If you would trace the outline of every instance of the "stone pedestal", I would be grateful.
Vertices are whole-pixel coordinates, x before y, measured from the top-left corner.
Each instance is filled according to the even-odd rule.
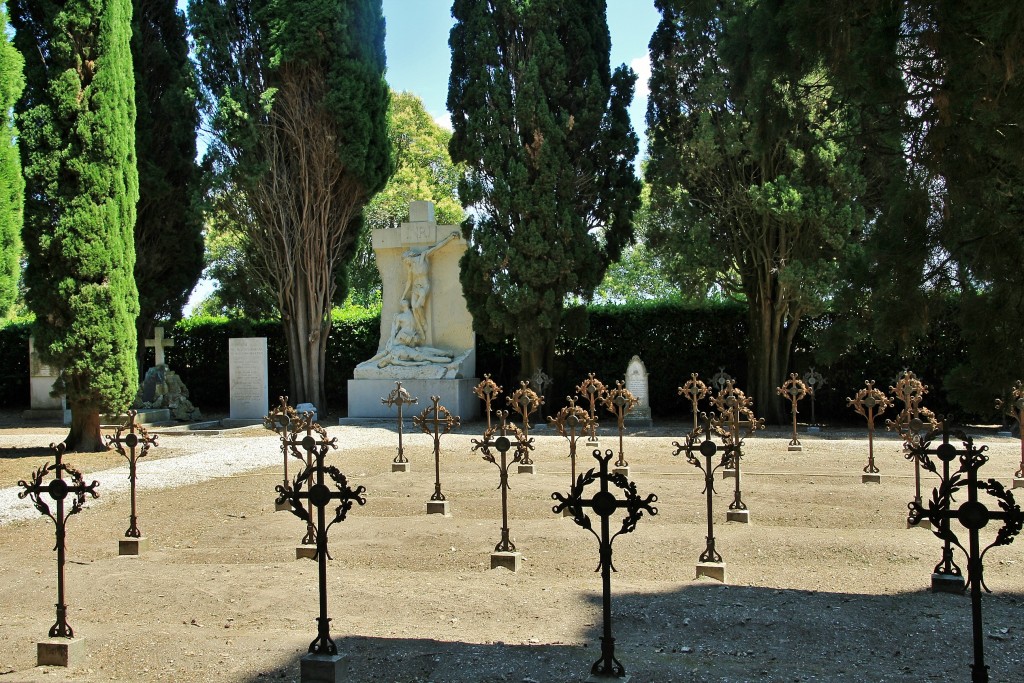
[[[119,540],[119,556],[137,556],[144,552],[149,550],[150,544],[149,539],[145,537],[137,538],[124,538]]]
[[[295,556],[296,554],[296,560],[305,559],[315,559],[317,549],[315,545],[301,545],[296,547]]]
[[[931,530],[932,526],[930,520],[926,519],[922,519],[921,521],[916,524],[912,524],[908,519],[907,524],[908,529],[914,528],[918,528],[927,530]]]
[[[502,567],[516,573],[520,567],[521,559],[521,553],[517,552],[496,552],[491,552],[490,561],[491,570]]]
[[[467,379],[401,379],[402,385],[412,396],[429,405],[429,396],[440,396],[440,404],[447,408],[452,415],[460,416],[462,423],[476,419],[480,414],[480,401],[473,393],[473,389],[479,382],[477,378]],[[386,396],[394,388],[395,379],[348,379],[348,418],[386,418],[394,420],[393,410],[381,403],[380,396]]]
[[[391,464],[391,472],[411,472],[411,463],[407,462],[398,463],[393,461]]]
[[[696,566],[696,573],[695,578],[707,577],[725,583],[726,581],[726,564],[723,562],[699,562]]]
[[[281,503],[275,503],[275,512],[287,511],[291,511],[291,506],[290,501],[286,500]]]
[[[869,483],[880,484],[880,473],[862,473],[862,483]]]
[[[724,468],[722,471],[722,479],[734,479],[736,476],[736,470],[731,468]]]
[[[803,450],[802,445],[789,445],[787,448],[788,451],[795,452],[799,452]]]
[[[446,501],[428,501],[426,505],[426,511],[428,515],[436,514],[446,516],[446,517],[451,515],[449,501],[445,500]]]
[[[611,471],[615,474],[620,474],[628,478],[630,475],[630,469],[629,465],[624,467],[613,467]]]
[[[965,587],[965,580],[963,576],[940,573],[933,573],[931,577],[931,592],[936,593],[941,592],[946,593],[963,594]]]
[[[1024,488],[1024,478],[1020,477],[1014,477],[1013,482],[1012,489],[1020,488]]]
[[[536,474],[536,469],[535,464],[518,464],[518,474]]]
[[[750,510],[727,510],[727,521],[732,522],[749,523],[750,519]]]
[[[50,638],[46,640],[37,642],[37,666],[79,667],[84,662],[85,654],[85,639],[81,637],[73,638]]]
[[[340,683],[345,679],[343,669],[347,659],[347,655],[325,655],[308,653],[300,659],[300,683]]]

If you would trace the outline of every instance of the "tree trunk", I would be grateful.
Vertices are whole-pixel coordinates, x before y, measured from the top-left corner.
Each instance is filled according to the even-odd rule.
[[[325,376],[326,344],[330,326],[330,311],[316,301],[309,301],[309,292],[299,286],[291,300],[290,313],[282,316],[289,356],[289,395],[293,397],[292,405],[304,402],[312,403],[321,415],[327,411],[326,396],[323,390]],[[330,301],[327,296],[315,298]]]
[[[100,426],[100,418],[98,409],[94,406],[80,403],[71,403],[70,407],[72,412],[70,431],[64,442],[68,452],[101,452],[109,450],[103,441]]]

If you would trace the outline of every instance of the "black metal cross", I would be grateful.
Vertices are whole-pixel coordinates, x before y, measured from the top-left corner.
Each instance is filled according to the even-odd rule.
[[[533,439],[528,439],[522,430],[515,426],[507,424],[508,412],[499,410],[495,413],[500,423],[498,428],[487,428],[482,441],[473,439],[473,451],[481,450],[483,459],[496,465],[499,471],[502,508],[502,538],[495,547],[495,552],[515,552],[516,548],[509,535],[507,508],[507,493],[510,488],[508,473],[508,467],[521,461],[524,454],[533,448]],[[507,452],[513,448],[512,440],[508,438],[510,431],[515,440],[515,452],[511,461],[507,461]],[[500,453],[500,464],[491,451],[492,447]]]
[[[381,399],[382,404],[389,407],[396,406],[398,407],[397,419],[398,423],[398,452],[392,463],[407,463],[408,459],[404,456],[403,439],[403,406],[408,405],[414,405],[418,403],[418,398],[411,396],[407,390],[403,388],[400,381],[396,381],[396,388],[391,391],[387,397]]]
[[[729,452],[729,463],[735,471],[734,501],[728,506],[730,511],[743,511],[748,509],[742,500],[741,481],[741,467],[743,438],[752,435],[756,430],[764,428],[764,419],[755,417],[752,408],[752,401],[729,380],[725,388],[712,401],[719,413],[719,418],[710,422],[723,432],[723,443],[731,448]]]
[[[22,499],[29,497],[38,511],[52,520],[56,528],[57,574],[57,586],[56,621],[49,631],[49,637],[74,638],[74,631],[67,622],[67,606],[65,602],[65,584],[66,524],[69,517],[81,511],[87,494],[94,498],[99,497],[95,490],[99,484],[98,480],[86,485],[80,471],[62,462],[65,449],[65,443],[51,444],[50,447],[54,454],[55,460],[53,464],[46,463],[36,470],[29,481],[19,480],[18,486],[24,488],[17,495]],[[49,505],[43,498],[44,494],[54,501],[56,510],[52,512]],[[42,479],[52,472],[55,478],[44,484]],[[72,495],[70,509],[65,510],[65,499]],[[70,479],[70,483],[63,478],[65,473]]]
[[[616,417],[619,439],[619,447],[618,458],[614,464],[616,468],[625,468],[629,465],[624,456],[623,440],[624,428],[624,417],[637,405],[638,400],[629,390],[625,388],[622,380],[617,380],[615,389],[608,391],[604,403],[605,408]]]
[[[288,486],[290,482],[288,471],[288,460],[290,448],[288,444],[288,435],[295,425],[302,420],[294,408],[288,404],[288,396],[279,396],[279,404],[272,409],[263,419],[263,425],[280,436],[283,461],[283,485]],[[295,458],[300,456],[293,454]]]
[[[989,591],[983,580],[983,559],[989,548],[1010,544],[1024,526],[1024,515],[1011,492],[995,479],[978,480],[978,471],[988,460],[987,447],[976,448],[970,436],[962,440],[964,449],[959,451],[959,468],[934,489],[926,510],[918,501],[909,502],[911,524],[917,524],[923,519],[929,519],[934,525],[933,533],[960,549],[967,557],[967,586],[971,591],[974,661],[971,666],[973,683],[985,683],[989,681],[988,667],[984,662],[981,599],[982,589]],[[982,550],[978,532],[991,521],[1002,520],[1004,525],[997,531],[995,540]],[[954,518],[969,531],[969,549],[963,546],[949,524]],[[989,510],[977,497],[982,490],[997,499],[999,510]],[[966,487],[968,500],[954,510],[952,504],[955,494]],[[955,457],[948,448],[939,447],[943,451],[937,454],[940,458]]]
[[[721,449],[722,457],[716,466],[712,461],[719,449],[712,440],[712,436],[724,437],[724,433],[714,425],[706,413],[701,413],[700,418],[701,424],[685,437],[682,445],[674,441],[675,450],[672,456],[677,456],[685,450],[687,461],[702,471],[705,476],[704,492],[706,496],[707,522],[706,548],[699,557],[699,561],[721,563],[723,557],[716,551],[713,527],[713,494],[716,493],[714,486],[714,472],[728,465],[733,445],[728,443]],[[701,463],[694,453],[696,449],[705,459],[707,463]],[[702,433],[705,437],[703,441],[699,440]]]
[[[432,406],[424,409],[420,415],[413,417],[414,424],[427,434],[432,436],[434,445],[435,469],[435,489],[430,499],[432,501],[442,501],[447,500],[441,491],[439,462],[440,456],[440,435],[449,434],[453,428],[460,427],[460,417],[451,415],[447,408],[439,405],[440,396],[431,396]]]
[[[687,398],[691,403],[693,418],[693,428],[695,431],[698,427],[698,408],[699,401],[703,400],[708,394],[708,388],[706,384],[698,379],[698,373],[691,373],[691,377],[682,386],[678,388],[678,394]]]
[[[502,387],[492,380],[490,374],[485,374],[483,380],[473,390],[475,395],[485,403],[485,410],[487,417],[487,429],[491,430],[491,415],[492,411],[491,404],[492,400],[502,393]]]
[[[601,571],[603,587],[603,634],[601,638],[601,657],[591,666],[592,675],[619,678],[625,676],[625,667],[614,657],[614,640],[612,636],[610,571],[617,571],[612,562],[612,543],[619,535],[632,532],[645,511],[652,516],[657,515],[657,509],[651,505],[659,499],[653,493],[642,499],[637,493],[636,485],[622,474],[609,472],[609,462],[615,453],[607,449],[603,456],[600,450],[595,450],[592,455],[600,463],[599,472],[592,468],[579,476],[567,495],[556,492],[551,497],[559,503],[553,507],[554,514],[562,514],[564,509],[571,510],[575,523],[593,534],[599,543],[599,563],[596,571]],[[621,527],[614,535],[610,533],[609,518],[619,509],[626,511]],[[600,517],[601,534],[594,530],[589,516],[584,512],[584,508],[589,508]],[[598,481],[601,489],[589,499],[583,498],[585,487]],[[609,489],[609,482],[622,491],[625,499],[617,499]]]
[[[529,439],[529,415],[537,411],[540,406],[544,404],[544,397],[539,395],[529,387],[530,381],[520,381],[520,388],[507,397],[507,404],[522,417],[523,423],[522,431]],[[522,465],[532,465],[533,462],[527,451],[521,461]]]
[[[137,525],[137,500],[136,493],[137,471],[137,461],[147,455],[150,447],[157,445],[157,437],[149,435],[145,428],[135,423],[137,411],[128,410],[128,422],[118,428],[113,436],[109,435],[105,437],[108,447],[113,445],[119,454],[127,459],[129,467],[130,495],[130,525],[124,536],[131,538],[140,538],[141,534]],[[121,437],[126,429],[128,434]]]
[[[576,449],[578,440],[582,437],[592,435],[595,429],[596,421],[592,419],[587,410],[577,405],[575,397],[566,397],[568,405],[562,408],[556,416],[549,416],[548,420],[551,426],[562,436],[569,441],[569,455],[571,463],[571,471],[570,486],[576,481]]]
[[[812,365],[803,376],[804,383],[812,390],[810,394],[811,398],[811,424],[816,426],[815,407],[816,397],[818,392],[822,389],[827,382],[820,372],[816,371]]]
[[[869,452],[867,465],[863,469],[864,474],[878,474],[879,471],[874,462],[873,453],[873,436],[875,419],[883,413],[885,409],[893,405],[891,400],[879,389],[875,388],[875,380],[865,380],[865,388],[858,391],[853,398],[847,398],[847,405],[853,407],[855,411],[867,420],[869,448]]]
[[[307,522],[307,526],[312,524],[311,507],[317,508],[315,529],[316,551],[314,558],[318,561],[319,599],[318,635],[309,645],[308,651],[313,654],[328,655],[337,655],[337,648],[330,636],[329,624],[331,620],[327,615],[326,563],[329,558],[328,547],[328,532],[332,525],[345,519],[354,502],[365,505],[365,487],[359,486],[354,490],[348,485],[347,478],[334,466],[325,466],[324,457],[331,448],[337,448],[337,438],[327,438],[325,430],[307,417],[307,435],[298,442],[307,453],[311,462],[295,478],[292,484],[276,486],[278,504],[290,501],[292,513]],[[327,523],[325,509],[333,501],[339,501],[333,519]],[[332,491],[325,479],[325,475],[330,476],[336,490]],[[309,511],[303,504],[304,500],[309,502]],[[323,438],[318,439],[313,436],[314,431]],[[309,489],[303,490],[305,484]]]
[[[313,486],[312,481],[316,450],[319,443],[326,443],[326,447],[337,448],[336,439],[329,439],[326,430],[313,420],[312,412],[304,412],[298,421],[291,424],[286,437],[282,437],[282,448],[288,449],[292,456],[303,462],[308,487]],[[307,515],[307,530],[301,541],[301,545],[317,545],[317,528]],[[305,450],[305,458],[299,449]],[[301,432],[305,432],[305,436],[300,438]],[[280,503],[284,504],[284,499],[280,499]],[[314,437],[314,433],[318,436],[319,440]],[[298,514],[293,508],[292,513]],[[284,486],[290,486],[287,481]]]

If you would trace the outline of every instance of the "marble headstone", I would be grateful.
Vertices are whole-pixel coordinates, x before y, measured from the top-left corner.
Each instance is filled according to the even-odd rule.
[[[638,355],[634,355],[628,365],[625,378],[625,387],[637,398],[637,404],[625,418],[624,422],[650,426],[652,423],[649,399],[649,382],[646,367]]]
[[[230,419],[253,420],[261,420],[269,413],[269,388],[267,338],[230,338],[229,343],[229,378],[230,400]]]

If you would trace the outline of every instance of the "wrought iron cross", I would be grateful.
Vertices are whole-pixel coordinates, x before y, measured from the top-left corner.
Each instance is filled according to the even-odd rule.
[[[330,527],[346,518],[354,503],[365,505],[365,487],[350,488],[345,476],[334,466],[324,465],[324,458],[329,450],[337,448],[337,438],[327,438],[325,429],[312,422],[306,415],[307,434],[299,443],[309,456],[310,463],[296,476],[292,485],[279,485],[275,488],[278,493],[277,504],[290,503],[293,514],[307,522],[307,526],[312,524],[312,508],[316,507],[316,521],[315,525],[316,551],[314,557],[318,562],[319,598],[318,635],[309,645],[308,651],[313,654],[328,655],[337,655],[337,646],[330,636],[330,619],[327,615],[326,561],[330,558],[328,550],[328,534]],[[338,502],[333,519],[328,523],[325,509],[333,500]],[[333,482],[335,490],[326,482],[325,475]],[[309,510],[302,502],[308,500]],[[315,431],[321,438],[313,437]]]
[[[137,471],[137,461],[147,455],[150,447],[157,445],[157,436],[150,436],[145,428],[135,423],[137,411],[128,410],[128,422],[118,428],[113,436],[109,435],[105,437],[108,447],[114,446],[118,453],[128,461],[129,469],[130,493],[130,525],[124,536],[131,538],[140,538],[141,534],[137,525],[137,498],[136,493]],[[122,436],[127,429],[127,435]]]
[[[1021,459],[1019,467],[1014,473],[1014,477],[1019,479],[1024,477],[1024,382],[1017,380],[1011,392],[1012,401],[1006,403],[1001,399],[997,399],[995,403],[996,409],[1004,411],[1016,420],[1018,424],[1019,437],[1021,448]]]
[[[264,426],[280,436],[283,461],[283,485],[287,487],[290,483],[288,471],[288,463],[289,453],[288,436],[293,427],[302,420],[294,408],[288,404],[288,396],[279,396],[279,404],[272,409],[263,419]],[[293,453],[294,457],[301,457],[297,453]]]
[[[588,378],[575,388],[578,393],[589,401],[589,408],[588,410],[592,428],[591,439],[588,445],[592,443],[595,447],[598,442],[596,431],[597,426],[596,413],[597,405],[603,402],[607,394],[607,389],[603,383],[595,377],[595,373],[588,373]]]
[[[816,424],[815,409],[816,395],[824,386],[827,382],[822,374],[816,370],[812,365],[803,376],[803,381],[809,388],[813,390],[810,394],[811,398],[811,421],[812,425]]]
[[[537,411],[544,402],[544,397],[539,395],[529,387],[530,381],[520,381],[520,388],[507,397],[507,404],[522,417],[523,423],[522,429],[527,438],[529,438],[529,415]],[[533,462],[527,451],[520,462],[524,465],[532,465]]]
[[[567,495],[556,492],[551,497],[559,503],[553,507],[554,514],[561,514],[565,508],[571,511],[575,523],[593,534],[599,543],[599,563],[596,571],[601,571],[603,587],[603,634],[601,638],[601,656],[592,666],[591,671],[594,676],[625,677],[625,668],[614,656],[614,639],[612,635],[611,590],[610,572],[616,570],[612,562],[612,543],[619,535],[632,532],[645,511],[652,516],[657,515],[657,509],[651,505],[659,500],[654,493],[642,498],[637,494],[636,485],[621,474],[609,472],[609,463],[614,454],[609,448],[602,456],[600,450],[595,450],[592,455],[599,463],[599,472],[592,468],[579,476]],[[626,510],[621,527],[615,534],[611,534],[609,518],[619,510]],[[587,507],[600,517],[600,534],[594,530],[590,517],[583,511]],[[586,487],[597,481],[601,489],[589,499],[582,498]],[[624,498],[620,500],[609,489],[610,483],[623,492]]]
[[[491,414],[492,410],[491,405],[492,400],[502,393],[502,387],[492,380],[490,374],[485,374],[483,380],[473,390],[477,397],[484,401],[487,418],[487,429],[491,430]]]
[[[959,468],[933,490],[927,509],[915,500],[909,504],[911,523],[915,524],[927,518],[934,524],[934,533],[959,548],[967,557],[967,586],[971,591],[974,661],[971,666],[973,683],[987,683],[989,679],[988,667],[984,662],[984,642],[981,603],[982,589],[988,591],[983,578],[983,559],[989,548],[1010,544],[1024,526],[1024,515],[1011,492],[995,479],[979,481],[978,470],[988,461],[987,446],[975,447],[972,438],[968,437],[963,442],[964,449],[959,452]],[[1003,526],[997,531],[995,540],[982,550],[978,532],[992,521],[1003,521]],[[969,532],[969,548],[964,547],[948,523],[955,518]],[[999,510],[991,510],[978,500],[978,492],[985,492],[997,499]],[[967,488],[968,500],[954,510],[952,504],[955,494],[963,488]],[[947,448],[939,457],[949,457],[950,453]]]
[[[293,457],[305,462],[303,471],[307,480],[307,486],[312,486],[313,469],[315,462],[314,457],[318,443],[325,443],[330,447],[337,449],[336,439],[329,439],[325,428],[314,421],[311,412],[304,412],[298,422],[293,422],[288,432],[287,439],[282,437],[282,447],[289,449]],[[312,545],[317,544],[317,530],[311,519],[307,515],[307,530],[301,541],[301,545]],[[306,436],[298,438],[304,430]],[[299,449],[305,450],[305,458]],[[297,514],[293,508],[292,512]],[[315,433],[319,438],[314,437]]]
[[[724,367],[720,366],[718,371],[711,378],[712,385],[720,392],[725,389],[728,384],[734,382],[734,378],[726,372]]]
[[[691,373],[691,377],[682,386],[678,388],[678,394],[685,397],[691,402],[693,417],[693,428],[695,431],[698,427],[698,407],[699,401],[703,400],[708,394],[708,388],[706,384],[698,379],[698,373]]]
[[[619,439],[619,448],[618,457],[614,465],[618,468],[628,467],[628,463],[624,457],[623,439],[624,429],[624,417],[637,405],[638,400],[629,390],[625,388],[622,380],[617,380],[615,389],[608,391],[604,403],[605,408],[616,417]]]
[[[790,373],[789,378],[781,386],[777,388],[777,393],[781,396],[788,399],[791,403],[792,425],[792,438],[788,445],[791,446],[801,446],[797,433],[797,426],[798,402],[809,395],[813,395],[813,389],[807,386],[797,373]]]
[[[875,380],[865,380],[865,387],[857,392],[853,398],[847,398],[847,405],[853,407],[855,411],[866,419],[868,428],[869,453],[867,465],[862,469],[865,474],[876,474],[880,471],[875,465],[873,455],[873,439],[875,418],[879,416],[889,407],[893,405],[892,400],[888,398],[882,390],[875,388]]]
[[[17,485],[25,490],[18,492],[19,499],[30,498],[38,511],[52,520],[56,527],[57,575],[57,586],[56,621],[49,631],[49,637],[73,638],[75,633],[67,621],[67,606],[65,602],[65,586],[66,524],[69,517],[80,512],[84,505],[87,494],[94,498],[99,497],[95,490],[99,485],[98,480],[86,485],[80,471],[61,461],[65,451],[65,443],[49,444],[55,459],[53,464],[46,463],[35,471],[29,481],[20,480]],[[44,494],[56,504],[53,512],[48,504],[43,498]],[[65,509],[65,500],[72,495],[70,509]],[[43,479],[51,472],[54,478],[44,484]],[[66,473],[70,479],[70,483],[63,478]]]
[[[382,404],[390,407],[397,406],[398,410],[397,417],[398,425],[398,452],[392,463],[407,463],[408,459],[404,456],[403,437],[403,406],[408,405],[414,405],[418,403],[418,398],[411,396],[407,390],[403,388],[400,381],[396,381],[396,388],[391,391],[387,397],[381,399]]]
[[[742,502],[741,479],[741,466],[743,438],[751,435],[758,429],[764,429],[764,419],[756,417],[752,409],[752,401],[730,380],[716,398],[711,399],[719,413],[719,418],[712,421],[712,425],[723,431],[723,443],[732,447],[729,452],[729,462],[735,471],[734,500],[729,506],[729,510],[743,511],[748,507]]]
[[[569,455],[571,463],[571,472],[570,487],[576,479],[576,449],[578,440],[586,435],[592,435],[595,430],[595,422],[586,409],[576,405],[576,399],[572,397],[566,397],[568,405],[562,408],[556,416],[548,418],[550,425],[562,436],[569,441]]]
[[[502,511],[502,538],[495,547],[495,552],[515,552],[516,548],[509,535],[507,508],[507,493],[510,488],[508,473],[508,467],[521,461],[524,453],[533,448],[533,439],[527,439],[524,433],[517,426],[507,424],[508,411],[499,411],[495,412],[500,422],[498,429],[488,428],[482,440],[473,439],[473,451],[481,450],[483,459],[496,465],[499,471],[499,487],[501,491]],[[508,437],[510,430],[516,442],[514,455],[511,461],[507,461],[507,452],[513,448],[513,443]],[[491,451],[492,447],[500,453],[500,464]]]
[[[445,497],[441,491],[439,462],[440,456],[440,435],[448,434],[455,428],[460,426],[460,417],[451,415],[445,406],[439,405],[440,396],[431,396],[432,406],[425,408],[421,414],[413,418],[414,424],[426,434],[432,436],[434,445],[435,469],[435,489],[430,499],[432,501],[445,501]]]
[[[948,419],[942,422],[941,430],[935,430],[912,442],[909,447],[923,468],[939,476],[941,482],[948,482],[950,477],[950,463],[962,455],[967,455],[967,451],[958,451],[954,445],[950,443],[950,435],[955,436],[965,443],[968,439],[966,434],[959,430],[954,431],[949,428]],[[962,572],[953,559],[951,536],[948,528],[950,519],[947,519],[936,525],[935,532],[944,542],[942,558],[933,570],[933,574],[942,575],[946,577],[962,577]],[[942,463],[942,472],[939,473],[936,464],[931,460],[930,455],[936,456]],[[941,435],[942,442],[931,449],[932,440]],[[941,529],[944,524],[947,528]]]
[[[711,420],[706,413],[701,413],[701,424],[684,438],[684,443],[674,442],[675,450],[672,456],[677,456],[685,450],[687,461],[702,471],[705,475],[704,490],[701,492],[706,494],[707,526],[706,547],[699,557],[699,561],[721,563],[723,557],[716,551],[713,527],[713,494],[716,493],[714,486],[714,472],[728,465],[733,445],[727,444],[721,449],[722,457],[717,465],[713,464],[713,458],[720,449],[712,440],[712,436],[724,437],[722,430],[714,426]],[[705,459],[706,463],[701,463],[694,453],[695,449]],[[700,440],[702,433],[705,438]]]

